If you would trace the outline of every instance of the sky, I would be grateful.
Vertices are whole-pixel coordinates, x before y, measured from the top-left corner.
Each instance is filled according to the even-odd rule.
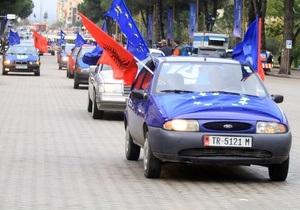
[[[31,15],[30,16],[30,20],[36,22],[44,22],[43,16],[46,11],[48,13],[48,17],[47,21],[48,23],[52,23],[56,21],[57,17],[57,0],[32,0],[35,6],[33,10],[33,14]],[[34,17],[34,13],[36,17],[35,19]]]

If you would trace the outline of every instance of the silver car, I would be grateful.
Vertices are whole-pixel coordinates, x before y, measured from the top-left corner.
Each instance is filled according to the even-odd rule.
[[[130,91],[130,86],[124,86],[123,80],[117,80],[113,78],[113,72],[112,67],[108,65],[103,65],[101,64],[97,66],[90,66],[89,78],[88,83],[89,83],[88,88],[88,106],[87,110],[92,113],[93,119],[103,119],[105,111],[124,112],[126,104],[125,100],[128,95]]]

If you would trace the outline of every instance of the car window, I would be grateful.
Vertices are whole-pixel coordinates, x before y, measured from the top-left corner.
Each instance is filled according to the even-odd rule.
[[[153,76],[153,74],[144,67],[143,67],[139,73],[133,85],[132,84],[132,89],[137,89],[135,90],[141,89],[139,90],[144,90],[148,87]],[[152,71],[154,71],[155,66],[153,60],[149,60],[145,65]]]
[[[196,92],[224,91],[239,94],[243,94],[266,97],[267,93],[261,82],[255,73],[249,67],[238,64],[218,63],[197,63],[175,62],[164,62],[160,67],[158,76],[155,82],[155,92],[162,94],[170,93],[170,91],[178,90]]]
[[[91,52],[94,48],[89,47],[87,48],[81,48],[80,52],[79,50],[78,58],[81,59],[84,55],[86,53]]]

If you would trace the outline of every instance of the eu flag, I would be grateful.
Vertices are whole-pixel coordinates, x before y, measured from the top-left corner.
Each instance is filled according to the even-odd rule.
[[[260,29],[259,24],[260,22],[258,16],[255,21],[250,25],[245,34],[244,37],[243,41],[236,45],[233,50],[232,55],[233,59],[245,62],[249,64],[261,77],[264,81],[264,73],[262,67],[260,55]]]
[[[9,38],[8,39],[9,45],[11,45],[20,44],[20,40],[19,36],[17,32],[13,32],[10,28]]]
[[[84,44],[86,44],[86,42],[83,38],[79,33],[79,31],[77,31],[77,34],[75,42],[75,46],[78,47]]]
[[[126,37],[127,39],[127,50],[140,60],[144,60],[148,55],[150,51],[140,32],[137,27],[133,19],[131,14],[123,0],[114,0],[111,5],[110,11],[109,11],[104,15],[110,17],[114,19],[118,23],[121,30]]]

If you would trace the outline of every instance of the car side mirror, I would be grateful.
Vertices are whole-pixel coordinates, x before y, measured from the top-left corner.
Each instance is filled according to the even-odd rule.
[[[273,101],[275,101],[277,103],[282,103],[284,99],[285,98],[281,95],[279,95],[273,94],[275,95],[271,95]]]
[[[132,90],[130,94],[133,99],[146,99],[148,96],[148,94],[143,90]]]

